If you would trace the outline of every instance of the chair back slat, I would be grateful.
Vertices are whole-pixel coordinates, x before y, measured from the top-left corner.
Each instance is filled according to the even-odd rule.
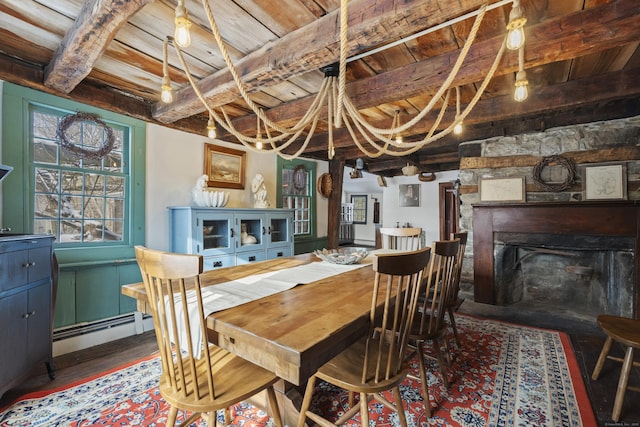
[[[402,368],[411,325],[416,311],[420,287],[424,270],[428,263],[430,255],[430,247],[415,251],[399,253],[381,254],[374,258],[373,267],[375,274],[370,315],[370,328],[365,347],[365,362],[363,366],[362,379],[363,383],[369,381],[379,382],[387,380],[395,376]]]
[[[449,294],[448,299],[448,305],[454,304],[457,300],[460,287],[461,274],[463,265],[464,258],[468,236],[468,232],[463,232],[451,233],[451,239],[459,239],[460,242],[456,261],[456,269],[455,276],[453,280],[453,285]]]
[[[444,314],[446,310],[446,299],[455,280],[456,268],[456,261],[460,243],[459,239],[455,239],[444,241],[437,241],[433,242],[431,250],[431,260],[425,274],[424,298],[422,298],[422,307],[418,310],[420,318],[414,334],[421,335],[428,335],[436,332],[442,327]]]
[[[198,400],[207,393],[211,396],[215,396],[215,390],[211,364],[205,362],[207,375],[197,375],[199,360],[208,361],[210,357],[208,344],[197,346],[191,334],[192,328],[199,328],[201,336],[206,337],[206,326],[199,275],[203,268],[202,256],[170,253],[151,250],[141,247],[136,247],[136,257],[141,270],[162,362],[162,374],[161,381],[166,381],[178,396],[194,396]],[[196,303],[197,313],[190,312],[189,305],[192,300]]]
[[[390,228],[382,227],[380,231],[382,238],[383,248],[404,251],[414,251],[422,247],[421,237],[422,229],[418,227],[402,228]]]

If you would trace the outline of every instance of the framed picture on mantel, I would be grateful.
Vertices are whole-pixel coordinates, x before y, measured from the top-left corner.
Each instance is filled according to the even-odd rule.
[[[480,202],[526,202],[525,181],[525,177],[510,177],[508,178],[480,178],[479,183]]]
[[[624,164],[608,164],[610,165],[588,166],[584,167],[585,200],[598,200],[621,199],[626,199],[627,195],[626,176],[626,168]]]

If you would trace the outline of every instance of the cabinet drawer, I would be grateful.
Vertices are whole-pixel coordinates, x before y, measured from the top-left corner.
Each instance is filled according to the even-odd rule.
[[[258,252],[254,252],[238,253],[236,256],[236,265],[248,264],[253,262],[262,261],[266,259],[266,251],[260,251]]]
[[[231,255],[227,256],[224,256],[212,256],[203,258],[203,269],[204,271],[221,268],[235,266],[235,256]]]
[[[293,255],[292,252],[290,244],[288,247],[273,248],[268,250],[267,253],[267,259],[272,259],[282,257],[288,257]]]
[[[37,247],[33,249],[18,250],[14,252],[0,253],[0,291],[12,289],[26,284],[49,278],[51,273],[51,251],[50,247]]]

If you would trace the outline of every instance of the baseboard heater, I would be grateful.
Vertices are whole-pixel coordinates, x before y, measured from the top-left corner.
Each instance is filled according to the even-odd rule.
[[[101,320],[72,325],[73,326],[58,328],[53,331],[53,342],[103,330],[136,322],[135,321],[135,313],[129,313],[123,315]],[[143,319],[150,316],[148,315],[143,315]]]

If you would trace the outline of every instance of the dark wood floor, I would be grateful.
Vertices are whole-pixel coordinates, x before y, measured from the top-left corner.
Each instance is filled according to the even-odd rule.
[[[515,306],[501,307],[475,303],[468,297],[459,311],[481,317],[498,319],[514,323],[563,331],[569,334],[599,427],[625,426],[640,426],[640,394],[628,390],[623,409],[622,420],[614,424],[610,418],[621,366],[617,363],[608,361],[598,381],[592,381],[590,377],[605,337],[595,325],[595,319],[577,318],[558,309]],[[44,368],[40,374],[35,376],[18,387],[6,392],[0,400],[0,408],[4,407],[19,397],[27,393],[61,387],[66,384],[91,376],[156,352],[157,346],[153,332],[148,332],[139,336],[130,337],[84,350],[57,357],[55,361],[57,370],[56,380],[50,381]],[[640,385],[640,370],[635,367],[629,384]],[[624,349],[619,346],[613,349],[620,355],[624,354]]]

